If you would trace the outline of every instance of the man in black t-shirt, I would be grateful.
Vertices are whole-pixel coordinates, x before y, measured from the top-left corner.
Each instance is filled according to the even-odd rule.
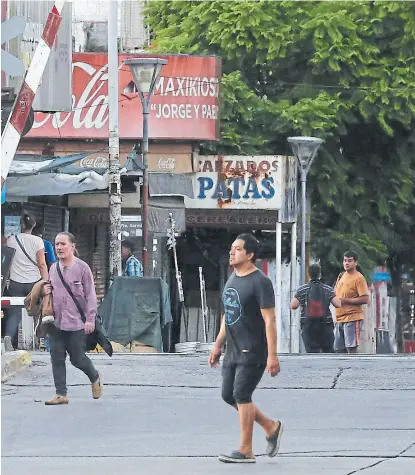
[[[300,286],[291,302],[291,308],[294,310],[301,306],[301,316],[300,320],[301,332],[303,340],[307,353],[333,353],[334,335],[334,324],[330,310],[330,304],[337,308],[341,308],[341,300],[337,297],[333,288],[321,282],[321,268],[319,264],[314,264],[309,267],[310,283]],[[311,285],[316,285],[320,287],[321,291],[323,316],[310,318],[306,313],[307,304],[310,297]]]
[[[252,448],[252,441],[254,420],[264,428],[267,441],[267,454],[273,458],[278,452],[283,429],[281,421],[269,419],[252,403],[252,395],[267,368],[271,376],[276,376],[280,371],[280,365],[277,354],[276,343],[275,302],[272,282],[254,265],[259,249],[259,243],[251,234],[242,234],[234,242],[230,251],[230,264],[235,269],[225,286],[223,294],[224,315],[220,331],[213,349],[209,357],[209,364],[214,367],[218,364],[225,339],[227,344],[222,371],[223,380],[222,387],[222,399],[238,410],[241,429],[241,441],[239,449],[228,455],[220,455],[219,461],[231,463],[251,463],[256,461]]]

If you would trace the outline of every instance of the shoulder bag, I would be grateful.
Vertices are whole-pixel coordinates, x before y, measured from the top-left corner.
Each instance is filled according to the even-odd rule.
[[[94,331],[90,334],[86,336],[86,350],[91,351],[95,349],[98,343],[110,357],[113,353],[112,345],[104,331],[102,327],[101,320],[100,316],[97,314]],[[85,314],[79,302],[74,295],[70,287],[64,279],[60,267],[59,262],[57,262],[56,267],[59,277],[66,290],[72,299],[76,306],[81,317],[81,319],[85,324],[86,320]]]

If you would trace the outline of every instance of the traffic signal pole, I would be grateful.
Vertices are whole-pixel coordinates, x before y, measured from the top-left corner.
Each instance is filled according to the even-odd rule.
[[[11,114],[2,134],[1,145],[1,186],[2,188],[8,174],[33,104],[34,99],[43,75],[62,19],[61,15],[65,0],[55,0],[54,5],[49,15],[44,28],[42,36],[36,48],[34,56],[26,73],[19,93],[16,98]]]

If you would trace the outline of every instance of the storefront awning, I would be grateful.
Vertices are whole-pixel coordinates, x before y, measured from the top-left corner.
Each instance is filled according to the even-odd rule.
[[[182,232],[186,230],[185,207],[183,197],[160,197],[150,197],[149,202],[149,230],[152,232],[165,232],[169,226],[169,221],[168,223],[170,212],[172,214],[176,224],[176,229],[178,232]]]
[[[84,153],[61,157],[33,155],[17,154],[11,165],[10,171],[7,180],[7,195],[19,197],[20,196],[59,196],[67,194],[80,193],[86,191],[107,189],[108,185],[108,172],[104,169],[84,169],[70,165],[81,160],[88,155]]]
[[[167,229],[169,220],[170,213],[172,214],[175,221],[177,231],[181,232],[185,231],[186,227],[184,197],[193,198],[194,194],[193,189],[192,174],[177,174],[161,172],[149,173],[149,192],[150,196],[149,205],[149,229],[154,232],[163,232]]]
[[[33,174],[53,172],[59,172],[61,169],[81,160],[87,156],[86,152],[81,154],[78,154],[61,157],[47,156],[28,154],[16,154],[10,166],[9,176]]]
[[[7,190],[6,201],[7,195],[16,196],[60,196],[68,194],[77,194],[86,191],[107,189],[108,185],[108,173],[101,175],[93,171],[85,171],[77,175],[72,175],[61,173],[51,173],[28,176],[9,176],[7,179]]]
[[[186,196],[193,199],[194,197],[193,182],[192,180],[193,174],[183,174],[163,173],[165,172],[158,173],[149,173],[149,191],[150,197],[161,196],[179,196],[183,197]]]

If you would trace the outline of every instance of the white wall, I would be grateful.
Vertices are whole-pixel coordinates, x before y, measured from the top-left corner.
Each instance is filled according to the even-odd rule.
[[[143,11],[146,0],[118,0],[118,36],[121,40],[121,50],[125,52],[129,52],[144,48],[149,45],[149,34],[143,23]],[[84,52],[87,41],[87,29],[91,30],[91,24],[103,23],[98,30],[96,26],[90,33],[100,38],[105,32],[105,25],[108,21],[108,2],[113,0],[77,0],[73,2],[74,14],[73,30],[74,42],[74,52]]]
[[[290,302],[294,295],[299,285],[300,273],[300,262],[297,260],[296,278],[296,282],[293,289],[291,289],[291,263],[283,262],[282,265],[282,306],[281,311],[281,328],[279,329],[281,341],[278,351],[280,353],[289,353],[291,352],[298,353],[301,346],[300,343],[301,339],[299,326],[300,322],[300,310],[294,311],[290,311]],[[274,284],[274,293],[276,290],[276,268],[274,259],[268,261],[268,276]],[[279,312],[278,308],[275,312]]]
[[[72,2],[73,4],[73,14],[74,22],[91,21],[107,21],[108,13],[108,0],[76,0]]]

